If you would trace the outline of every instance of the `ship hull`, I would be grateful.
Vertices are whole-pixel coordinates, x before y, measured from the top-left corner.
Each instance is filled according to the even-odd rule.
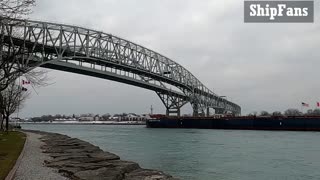
[[[185,128],[208,129],[222,129],[257,130],[283,130],[306,131],[320,131],[320,117],[241,117],[221,118],[217,119],[209,118],[187,117],[189,118],[167,118],[153,119],[147,120],[146,124],[148,128]]]

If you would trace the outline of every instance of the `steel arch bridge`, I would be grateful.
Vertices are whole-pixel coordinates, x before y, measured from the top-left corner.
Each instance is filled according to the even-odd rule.
[[[194,116],[201,114],[209,113],[209,108],[215,109],[216,113],[223,113],[228,111],[238,115],[241,113],[241,109],[238,105],[219,96],[210,90],[197,79],[193,74],[176,62],[162,55],[142,46],[110,34],[75,26],[46,22],[16,19],[0,18],[1,38],[4,45],[3,50],[7,56],[14,54],[11,62],[24,72],[27,72],[37,67],[42,67],[81,74],[116,81],[155,91],[165,106],[167,115],[175,115],[180,116],[180,108],[190,101],[193,108]]]

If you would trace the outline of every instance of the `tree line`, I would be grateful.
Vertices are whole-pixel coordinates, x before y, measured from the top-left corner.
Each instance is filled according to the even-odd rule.
[[[3,124],[5,119],[6,125],[5,129],[8,131],[9,127],[9,116],[17,111],[22,108],[24,103],[30,94],[26,88],[22,87],[19,78],[22,77],[32,83],[34,87],[41,86],[45,84],[46,76],[44,71],[35,70],[31,70],[27,68],[22,66],[21,61],[21,57],[29,55],[27,50],[21,50],[21,47],[19,48],[12,45],[5,45],[5,36],[8,32],[7,33],[8,29],[1,27],[0,32],[0,118],[1,130],[4,130]],[[35,0],[0,0],[0,23],[11,23],[12,19],[10,18],[26,18],[32,11],[32,7],[35,6]],[[11,32],[17,37],[22,37],[25,35],[21,32]]]
[[[76,119],[80,117],[93,117],[98,116],[102,119],[100,120],[106,121],[110,120],[111,117],[120,117],[120,118],[128,116],[130,114],[135,116],[139,116],[138,114],[132,113],[123,113],[111,115],[112,114],[107,113],[100,116],[99,114],[87,113],[86,114],[74,115],[76,114],[70,115],[63,115],[59,114],[53,115],[44,115],[37,117],[32,117],[30,120],[34,122],[48,122],[53,121],[57,119]]]
[[[292,108],[284,111],[283,113],[279,111],[276,111],[271,113],[267,111],[261,111],[260,113],[256,112],[254,112],[247,115],[249,116],[300,116],[304,115],[309,116],[320,116],[320,109],[312,109],[306,110],[308,111],[304,113],[297,109]]]

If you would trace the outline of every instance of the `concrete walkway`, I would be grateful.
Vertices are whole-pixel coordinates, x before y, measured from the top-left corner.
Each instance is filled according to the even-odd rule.
[[[33,133],[28,132],[24,132],[27,134],[27,141],[24,154],[21,163],[16,172],[14,179],[17,180],[66,180],[68,179],[64,177],[59,174],[58,173],[56,169],[50,168],[44,166],[44,160],[47,160],[51,158],[47,154],[43,153],[40,148],[44,143],[38,138],[41,138],[41,135]]]

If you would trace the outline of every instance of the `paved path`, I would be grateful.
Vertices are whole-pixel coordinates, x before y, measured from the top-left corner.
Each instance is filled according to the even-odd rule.
[[[39,147],[44,143],[38,139],[42,136],[41,135],[33,133],[25,132],[27,135],[27,141],[25,152],[20,165],[15,175],[15,180],[66,180],[68,179],[64,177],[57,173],[57,170],[50,168],[44,166],[44,160],[47,160],[51,158],[46,154],[42,153],[42,151]]]

